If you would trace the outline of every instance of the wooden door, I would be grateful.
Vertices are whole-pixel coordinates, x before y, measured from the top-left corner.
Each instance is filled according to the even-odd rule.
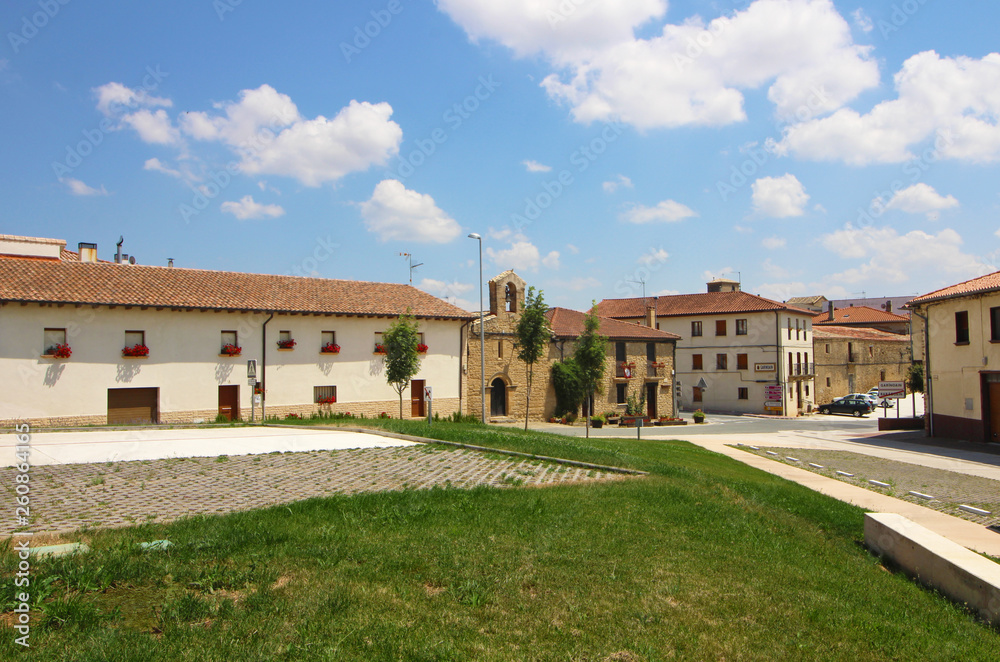
[[[223,415],[229,420],[236,420],[240,418],[239,394],[239,385],[220,385],[218,399],[219,414]]]
[[[491,382],[490,409],[491,415],[495,417],[502,417],[507,415],[506,385],[502,379],[498,377]]]
[[[1000,442],[1000,382],[991,382],[987,384],[988,388],[989,408],[989,428],[987,432],[987,442]]]
[[[658,387],[657,383],[648,383],[646,386],[646,393],[647,415],[651,418],[655,418],[657,415],[657,395]]]
[[[411,380],[410,386],[411,394],[411,416],[415,418],[420,418],[426,416],[425,402],[424,395],[425,380]]]

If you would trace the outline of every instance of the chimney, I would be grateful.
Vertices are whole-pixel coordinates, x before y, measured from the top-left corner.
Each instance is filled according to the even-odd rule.
[[[892,302],[891,300],[887,300],[884,306],[884,310],[889,313],[893,312],[892,311]]]
[[[827,316],[828,321],[835,321],[835,310],[834,303],[830,301],[828,312],[828,318]]]
[[[174,265],[174,259],[172,258],[168,258],[168,262],[167,266],[172,268]]]
[[[651,304],[647,299],[646,308],[646,326],[656,329],[656,309],[657,311],[656,299],[655,298]]]
[[[85,263],[95,263],[98,261],[97,254],[97,244],[93,243],[79,242],[78,247],[79,261]]]

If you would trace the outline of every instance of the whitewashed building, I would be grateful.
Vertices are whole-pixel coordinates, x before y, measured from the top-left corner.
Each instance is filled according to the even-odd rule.
[[[466,327],[473,314],[407,285],[133,265],[96,260],[96,246],[81,243],[79,252],[66,251],[64,241],[0,235],[0,424],[26,420],[38,425],[76,425],[148,421],[165,423],[213,420],[220,416],[250,419],[253,395],[247,376],[247,360],[256,360],[262,400],[268,415],[305,414],[322,411],[398,415],[398,396],[385,379],[383,356],[375,351],[382,332],[401,314],[409,310],[417,320],[426,352],[410,389],[404,393],[404,417],[425,415],[424,387],[432,387],[434,411],[445,415],[462,410]]]

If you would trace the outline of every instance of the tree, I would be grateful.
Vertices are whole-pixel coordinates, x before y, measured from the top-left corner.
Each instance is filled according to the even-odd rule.
[[[924,367],[922,363],[912,363],[909,368],[906,380],[906,387],[910,390],[914,416],[916,416],[915,399],[915,393],[924,393]]]
[[[542,290],[535,295],[534,287],[529,287],[526,294],[525,303],[517,324],[515,346],[518,358],[526,363],[528,369],[527,380],[525,420],[525,430],[527,431],[530,406],[530,399],[534,364],[545,355],[551,336],[551,332],[548,320],[546,316],[547,309],[544,303]]]
[[[552,367],[552,376],[556,399],[556,406],[554,414],[557,418],[570,413],[575,413],[585,394],[581,385],[579,368],[573,356],[564,360],[554,363]]]
[[[385,350],[385,358],[387,381],[399,395],[399,417],[403,418],[402,392],[409,386],[411,378],[418,372],[420,365],[420,357],[417,347],[419,340],[419,336],[417,323],[409,311],[400,316],[383,334],[383,343]]]
[[[596,311],[596,302],[594,302],[590,311],[584,320],[584,331],[578,339],[574,353],[574,357],[579,369],[583,390],[586,395],[585,405],[586,423],[586,434],[589,438],[590,419],[591,414],[590,407],[595,392],[600,392],[604,376],[607,347],[607,338],[598,333],[600,323]]]

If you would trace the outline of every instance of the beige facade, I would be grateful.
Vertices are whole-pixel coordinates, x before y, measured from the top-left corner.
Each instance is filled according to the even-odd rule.
[[[599,333],[609,337],[604,383],[594,402],[594,413],[624,413],[628,396],[646,394],[647,411],[651,416],[674,416],[672,380],[675,338],[644,326],[602,319]],[[517,358],[515,346],[517,322],[524,303],[525,282],[511,270],[490,280],[490,310],[484,320],[486,380],[486,417],[494,421],[523,419],[528,408],[527,365]],[[583,313],[554,308],[548,312],[554,335],[544,358],[534,365],[528,419],[545,421],[555,413],[556,397],[551,377],[553,364],[573,355]],[[481,405],[479,321],[475,319],[469,328],[467,366],[467,412],[476,415],[482,411]]]
[[[816,365],[816,403],[821,404],[851,393],[867,392],[881,381],[902,381],[906,379],[911,362],[910,347],[910,337],[881,331],[840,327],[814,327],[814,353]]]

